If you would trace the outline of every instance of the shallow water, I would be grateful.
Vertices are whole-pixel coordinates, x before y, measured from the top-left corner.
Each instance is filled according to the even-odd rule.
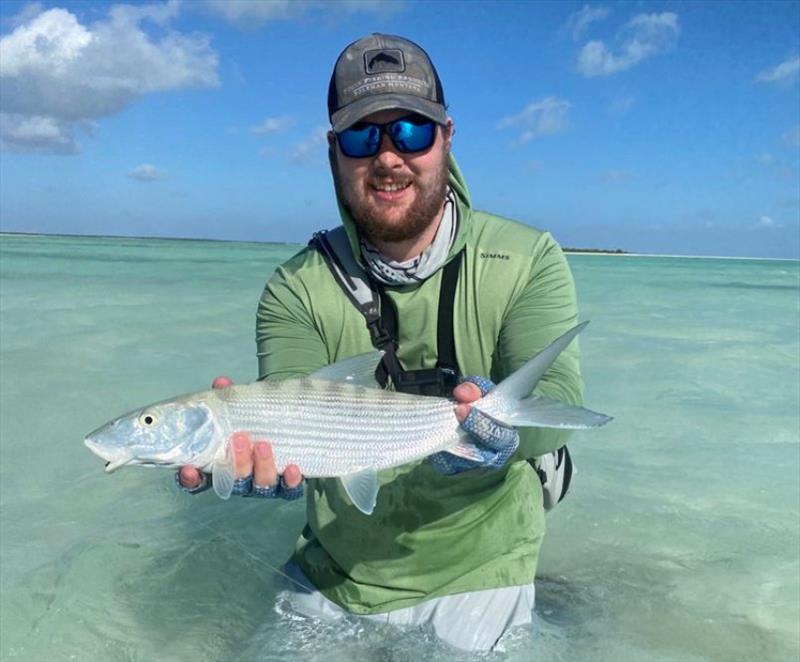
[[[424,631],[400,632],[357,620],[331,625],[294,615],[273,585],[273,567],[284,562],[304,521],[302,503],[221,502],[211,495],[190,498],[175,491],[168,471],[137,469],[105,476],[100,461],[83,448],[82,435],[120,412],[169,395],[206,388],[213,376],[226,373],[239,382],[255,379],[254,312],[262,286],[274,267],[298,248],[284,245],[0,235],[0,660],[283,660],[299,651],[302,660],[550,660],[798,660],[800,648],[800,262],[570,255],[584,318],[594,320],[581,339],[588,406],[617,416],[609,427],[575,435],[570,446],[579,470],[570,496],[550,517],[539,570],[535,628],[510,632],[498,653],[459,657]]]

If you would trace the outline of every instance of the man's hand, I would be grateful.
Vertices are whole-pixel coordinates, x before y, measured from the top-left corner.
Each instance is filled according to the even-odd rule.
[[[501,424],[472,407],[472,403],[478,400],[489,392],[495,385],[489,380],[483,377],[473,376],[467,378],[452,391],[456,401],[455,414],[463,430],[469,433],[472,442],[481,456],[481,460],[458,457],[444,451],[429,456],[435,470],[440,474],[451,475],[478,468],[489,468],[496,469],[502,467],[517,449],[519,442],[519,434],[514,427]]]
[[[459,403],[455,408],[455,413],[459,423],[463,423],[472,407],[471,404],[482,397],[481,387],[472,382],[468,381],[464,381],[453,390],[453,395],[455,399]]]
[[[266,441],[253,442],[247,432],[236,432],[231,437],[237,479],[234,486],[234,493],[245,496],[278,497],[293,499],[302,495],[303,476],[297,465],[287,465],[282,477],[278,474],[271,445]],[[182,467],[178,473],[177,479],[179,484],[184,490],[196,493],[206,487],[209,482],[208,477],[195,467],[186,465]],[[232,380],[224,376],[219,376],[212,383],[212,388],[222,388],[232,385]]]

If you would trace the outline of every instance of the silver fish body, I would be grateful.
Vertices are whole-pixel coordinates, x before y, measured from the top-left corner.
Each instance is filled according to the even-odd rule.
[[[225,436],[238,430],[246,430],[256,438],[270,440],[279,473],[289,464],[296,464],[307,477],[326,477],[350,474],[369,467],[384,469],[418,459],[453,445],[459,439],[459,429],[452,402],[444,398],[416,396],[354,385],[308,379],[293,379],[276,382],[262,382],[241,386],[232,386],[213,393],[219,397],[216,416]]]
[[[215,492],[224,499],[230,495],[235,477],[230,438],[234,432],[242,431],[271,442],[279,473],[289,464],[296,464],[306,477],[339,477],[355,505],[366,514],[372,513],[378,489],[376,471],[413,461],[443,450],[463,457],[480,458],[480,454],[459,426],[451,399],[412,395],[379,389],[373,378],[380,352],[358,356],[326,367],[305,378],[237,385],[183,396],[142,408],[112,421],[85,437],[86,447],[105,460],[108,473],[128,464],[173,467],[192,465],[212,474]],[[531,394],[534,384],[586,323],[561,336],[473,406],[508,425],[571,428],[587,428],[605,424],[610,417]]]

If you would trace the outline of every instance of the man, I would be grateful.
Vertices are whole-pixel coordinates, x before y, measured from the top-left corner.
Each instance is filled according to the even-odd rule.
[[[328,103],[332,129],[328,136],[332,173],[346,238],[345,248],[381,295],[381,316],[394,312],[394,343],[384,344],[397,362],[385,367],[394,386],[405,384],[406,375],[442,374],[443,344],[453,345],[457,370],[472,377],[452,389],[457,416],[481,453],[482,461],[455,460],[445,453],[380,473],[381,490],[374,513],[367,517],[352,505],[337,479],[307,480],[307,523],[287,572],[306,589],[295,591],[295,606],[304,613],[336,617],[348,612],[396,624],[430,624],[442,639],[462,649],[490,650],[508,627],[531,621],[536,563],[545,528],[541,481],[527,460],[563,447],[568,433],[558,430],[504,428],[469,405],[525,361],[577,323],[577,310],[572,277],[561,250],[549,234],[472,209],[464,178],[450,153],[454,122],[446,114],[442,85],[426,53],[416,44],[398,37],[375,34],[351,43],[338,58],[331,80]],[[279,267],[266,286],[257,314],[257,340],[260,378],[276,379],[306,375],[329,363],[373,350],[380,334],[370,333],[363,314],[344,293],[317,242]],[[296,498],[304,485],[299,469],[290,465],[279,478],[268,442],[241,435],[234,440],[239,492],[252,496]],[[575,342],[559,356],[535,391],[577,405],[583,396]],[[180,484],[199,491],[205,479],[188,466],[180,472]],[[454,290],[450,301],[439,302],[446,278]],[[452,328],[443,332],[443,319],[451,310]]]

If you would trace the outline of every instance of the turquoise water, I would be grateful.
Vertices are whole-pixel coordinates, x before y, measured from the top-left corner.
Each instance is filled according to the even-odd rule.
[[[175,491],[169,471],[133,469],[106,476],[99,461],[82,446],[83,435],[114,415],[165,396],[206,388],[215,375],[227,374],[239,382],[255,379],[254,311],[266,277],[298,247],[283,245],[0,235],[0,660],[414,660],[449,661],[454,654],[423,631],[400,632],[356,621],[332,626],[292,614],[273,585],[273,569],[286,558],[303,523],[303,504],[190,498]],[[800,649],[800,262],[570,255],[584,318],[594,320],[581,339],[588,405],[617,417],[606,429],[576,434],[570,446],[579,469],[570,497],[551,515],[539,570],[535,631],[520,629],[503,639],[503,650],[475,660],[797,660]]]

